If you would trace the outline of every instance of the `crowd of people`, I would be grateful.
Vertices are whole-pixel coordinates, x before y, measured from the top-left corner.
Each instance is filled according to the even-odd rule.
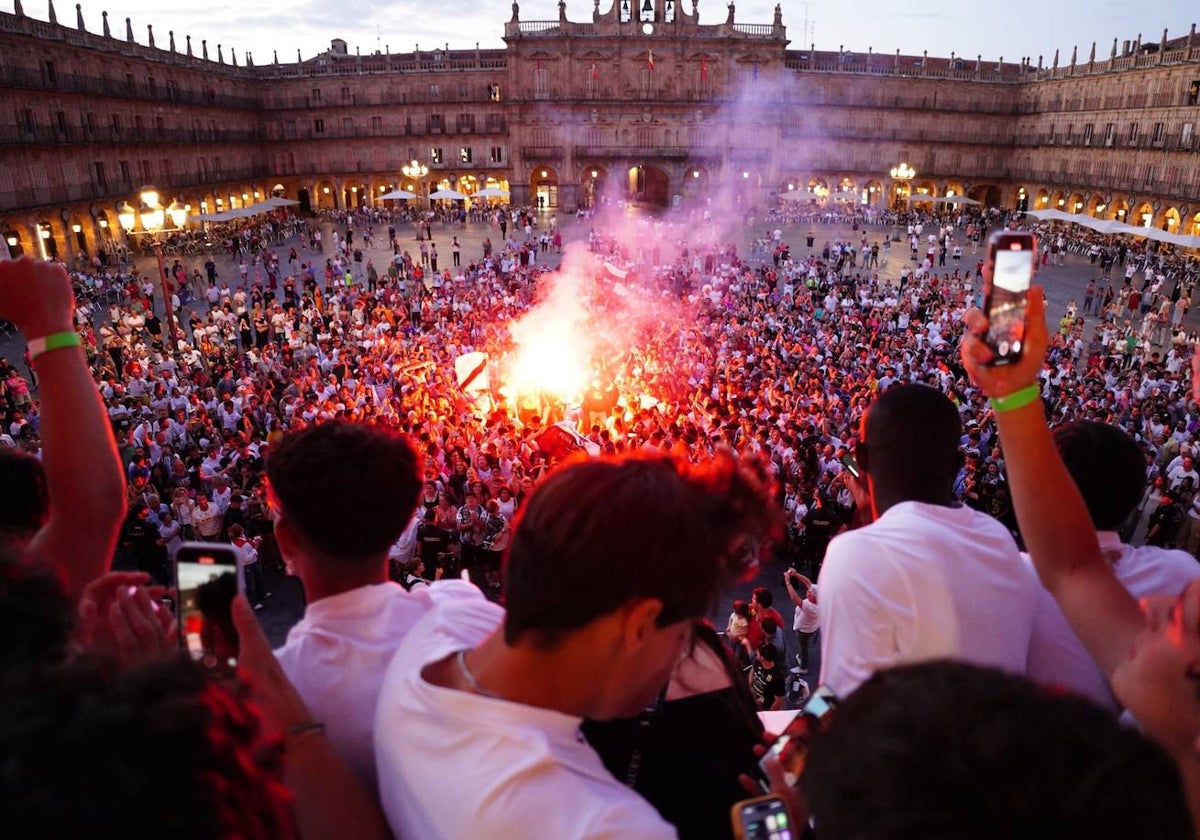
[[[1195,836],[1197,705],[1191,678],[1200,518],[1189,337],[1153,333],[1133,343],[1102,294],[1043,331],[1041,298],[1030,297],[1030,346],[1019,365],[991,369],[977,322],[986,266],[960,248],[1003,217],[906,218],[912,253],[896,284],[878,275],[890,246],[864,230],[818,243],[813,233],[769,231],[754,257],[704,231],[652,221],[591,231],[586,248],[566,248],[562,271],[574,273],[595,353],[582,394],[522,393],[502,388],[521,349],[511,326],[545,303],[562,234],[531,209],[495,212],[479,254],[464,253],[452,218],[436,233],[453,260],[439,263],[431,219],[348,212],[312,226],[287,217],[254,223],[295,233],[295,245],[241,229],[232,275],[176,261],[169,298],[118,264],[65,275],[49,264],[0,263],[0,312],[30,340],[24,367],[0,359],[5,536],[13,639],[4,675],[49,705],[12,703],[7,717],[36,721],[2,742],[24,772],[37,741],[86,718],[91,695],[122,708],[106,732],[128,731],[146,719],[145,750],[173,712],[197,731],[236,731],[217,753],[187,759],[240,767],[240,797],[213,785],[213,815],[180,811],[185,836],[528,836],[729,836],[728,807],[744,795],[738,774],[755,772],[760,712],[788,704],[791,663],[806,675],[819,640],[822,682],[846,700],[847,714],[814,740],[806,800],[772,773],[773,789],[828,837],[879,836],[954,813],[956,836],[972,836],[972,818],[1072,835],[1086,811],[1099,813],[1131,773],[1160,783],[1137,793],[1157,809],[1109,823],[1159,836]],[[1086,784],[1060,766],[1043,768],[1044,796],[1020,809],[955,807],[949,782],[912,803],[887,799],[889,813],[848,810],[853,758],[880,749],[916,774],[931,742],[886,743],[884,693],[918,697],[932,683],[968,698],[984,686],[1052,719],[1077,721],[1061,750],[1091,750],[1108,771]],[[220,621],[265,717],[260,721],[237,696],[170,658],[169,553],[185,540],[233,542],[246,566],[277,563],[301,580],[308,608],[275,653],[253,619],[266,594],[257,568]],[[1144,248],[1115,257],[1131,267],[1120,292],[1190,303],[1195,263]],[[962,763],[998,778],[1023,747],[1005,741],[1006,710],[977,704],[963,720],[991,729],[989,738],[958,737]],[[720,636],[705,623],[715,598],[763,562],[779,568],[796,616],[785,621],[766,586],[735,608]],[[45,769],[3,782],[31,816],[75,782]],[[1107,712],[1039,699],[1011,674],[1069,688]],[[1144,624],[1132,597],[1180,596],[1170,616],[1151,608],[1150,642],[1129,645]],[[1115,728],[1119,709],[1137,718],[1151,740]],[[1071,454],[1062,430],[1081,430],[1092,458]],[[455,361],[479,351],[487,361],[465,376]],[[937,739],[933,704],[916,732]],[[1143,525],[1156,555],[1129,546]],[[161,709],[153,685],[185,698]],[[1115,499],[1089,492],[1089,483],[1119,485]],[[119,780],[87,795],[119,798]],[[484,371],[495,388],[469,387]]]

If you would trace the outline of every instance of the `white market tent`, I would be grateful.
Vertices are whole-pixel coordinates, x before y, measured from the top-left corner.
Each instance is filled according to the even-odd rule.
[[[396,189],[379,196],[379,199],[386,200],[411,199],[416,198],[416,194],[402,189]]]
[[[1114,219],[1099,219],[1083,214],[1071,214],[1055,209],[1027,211],[1027,215],[1043,221],[1061,221],[1075,224],[1104,233],[1142,237],[1186,248],[1200,248],[1200,236],[1166,232],[1158,228],[1134,226]]]
[[[486,187],[475,192],[475,197],[491,198],[491,197],[508,199],[510,195],[509,191],[504,190],[497,187]]]
[[[963,205],[979,205],[981,202],[965,196],[937,196],[918,193],[907,197],[906,202],[911,203],[927,202],[942,203],[956,206]]]
[[[432,200],[450,199],[451,200],[463,200],[467,198],[467,195],[456,190],[448,189],[441,189],[430,194],[429,197]]]

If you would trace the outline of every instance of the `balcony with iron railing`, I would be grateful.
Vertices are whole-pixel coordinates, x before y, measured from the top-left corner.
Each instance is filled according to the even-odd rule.
[[[81,126],[69,126],[65,128],[42,125],[27,126],[13,125],[0,125],[0,146],[25,145],[81,145],[114,144],[121,145],[223,143],[260,143],[264,136],[257,130],[205,129],[152,129],[131,127],[118,129],[111,126],[88,129]]]

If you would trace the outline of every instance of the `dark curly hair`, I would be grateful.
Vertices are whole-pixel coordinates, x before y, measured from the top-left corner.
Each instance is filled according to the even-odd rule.
[[[377,559],[398,539],[410,521],[422,486],[420,459],[408,438],[378,426],[332,420],[286,436],[267,451],[266,468],[270,488],[290,526],[317,550],[327,557],[353,562]]]
[[[1178,771],[1166,752],[1141,734],[1120,724],[1108,712],[1077,696],[1049,693],[1023,678],[993,669],[945,660],[895,668],[876,673],[837,708],[828,728],[814,738],[801,784],[822,840],[908,840],[1001,840],[1005,838],[1181,838],[1194,837]]]
[[[0,802],[5,802],[4,835],[11,840],[78,837],[120,837],[129,840],[206,840],[242,838],[270,840],[291,835],[289,795],[281,779],[282,744],[266,738],[260,719],[240,698],[213,680],[200,665],[178,658],[114,676],[94,662],[82,660],[0,694]]]

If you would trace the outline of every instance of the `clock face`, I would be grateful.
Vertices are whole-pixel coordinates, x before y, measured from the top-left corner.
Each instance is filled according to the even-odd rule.
[[[645,35],[651,35],[654,31],[654,27],[652,23],[647,22],[642,25],[642,30]]]

